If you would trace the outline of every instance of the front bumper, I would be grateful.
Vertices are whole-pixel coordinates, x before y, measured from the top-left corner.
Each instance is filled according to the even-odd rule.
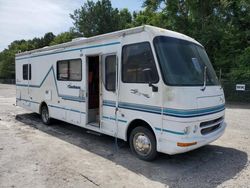
[[[184,137],[186,136],[181,137],[175,136],[177,137],[168,137],[164,136],[164,134],[159,135],[157,142],[157,151],[160,152],[172,155],[187,152],[193,150],[208,144],[216,140],[223,135],[224,132],[227,125],[225,122],[222,122],[220,128],[219,128],[215,131],[206,135],[195,136],[189,137]],[[195,143],[196,141],[196,144],[191,146],[183,147],[177,146],[177,143]]]

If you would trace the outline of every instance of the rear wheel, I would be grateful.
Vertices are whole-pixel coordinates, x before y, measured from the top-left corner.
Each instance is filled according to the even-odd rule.
[[[43,105],[41,109],[41,118],[43,123],[47,125],[49,125],[51,123],[51,119],[49,115],[49,111],[47,106],[45,105]]]
[[[156,146],[156,142],[155,137],[151,130],[150,130],[147,128],[140,126],[135,128],[134,128],[131,133],[129,139],[130,147],[133,153],[139,158],[146,161],[151,161],[155,159],[157,155]]]

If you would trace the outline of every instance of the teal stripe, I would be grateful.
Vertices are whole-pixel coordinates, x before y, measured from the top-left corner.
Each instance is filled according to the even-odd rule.
[[[40,104],[38,102],[24,99],[16,98],[16,100],[25,101],[25,102],[29,102],[37,104]]]
[[[25,59],[34,58],[42,56],[52,55],[62,53],[81,50],[87,49],[96,48],[107,46],[116,45],[121,43],[119,42],[112,42],[110,43],[102,44],[89,46],[78,48],[71,49],[59,51],[60,52],[53,52],[37,55],[36,55],[29,57],[24,57],[16,58],[16,61]]]
[[[83,114],[87,114],[86,113],[78,110],[66,108],[58,106],[52,105],[48,105],[49,107],[61,109],[65,110],[79,113]]]
[[[80,102],[85,102],[85,98],[76,97],[76,96],[63,95],[59,94],[58,87],[56,79],[55,72],[53,66],[53,64],[45,76],[42,81],[39,85],[35,85],[21,84],[16,84],[16,86],[25,87],[40,88],[41,88],[44,83],[50,72],[52,72],[54,80],[55,86],[56,84],[56,89],[58,97],[60,97],[65,100],[75,101]]]
[[[116,119],[112,117],[104,116],[101,117],[104,119],[106,119],[115,121]],[[123,123],[127,123],[127,121],[126,120],[118,119],[118,121]]]
[[[208,108],[198,109],[183,110],[175,109],[164,109],[164,115],[166,115],[178,117],[196,117],[200,116],[207,115],[220,112],[221,111],[225,110],[225,104],[217,106]]]
[[[185,133],[183,132],[178,132],[170,130],[164,129],[159,128],[155,127],[155,130],[160,131],[161,131],[174,134],[179,135],[185,135]]]
[[[52,105],[47,105],[50,107],[54,108],[63,109],[69,111],[80,113],[85,114],[87,113],[83,112],[82,112],[78,110],[65,108],[63,107]],[[24,99],[16,98],[18,100],[22,101],[29,102],[37,104],[41,104],[35,101],[28,100]]]
[[[164,112],[172,113],[185,114],[201,113],[207,112],[209,109],[209,111],[214,110],[218,110],[225,107],[224,103],[223,105],[216,106],[212,107],[205,108],[195,109],[183,110],[185,109],[176,109],[164,108]]]
[[[63,98],[61,99],[68,100],[81,102],[85,102],[85,98],[82,98],[74,96],[62,95],[58,95],[61,97]]]
[[[221,111],[225,110],[225,104],[221,105],[207,108],[197,109],[190,109],[186,110],[180,109],[176,109],[164,108],[163,110],[163,114],[167,116],[170,116],[182,118],[189,118],[202,116],[212,114],[217,113]],[[145,112],[159,114],[160,116],[161,112],[162,114],[161,107],[138,104],[128,103],[123,102],[119,102],[118,107],[121,108],[132,110]],[[105,100],[103,104],[105,106],[115,107],[115,102],[113,101],[107,101]]]
[[[161,114],[161,108],[159,107],[150,106],[146,105],[134,104],[129,103],[119,102],[118,108],[119,107],[127,109],[142,111],[148,112],[152,113]]]
[[[164,109],[164,115],[177,117],[186,118],[198,117],[199,116],[208,115],[220,112],[221,111],[225,110],[225,105],[218,105],[220,106],[211,107],[204,109],[193,109],[187,110],[171,109]]]
[[[118,121],[123,123],[127,123],[127,121],[125,120],[118,119]]]
[[[104,100],[103,103],[104,107],[105,106],[115,107],[116,106],[116,102],[107,100]]]

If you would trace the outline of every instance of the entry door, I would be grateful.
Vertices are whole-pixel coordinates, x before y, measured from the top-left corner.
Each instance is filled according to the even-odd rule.
[[[103,131],[111,135],[115,135],[117,128],[116,114],[116,110],[118,105],[117,100],[118,100],[117,79],[118,75],[117,72],[118,66],[117,61],[117,57],[116,53],[112,53],[110,54],[106,54],[102,56],[102,81],[101,88],[102,86],[101,92],[102,90],[101,97],[101,107],[102,105],[100,117],[101,121],[101,127]]]
[[[99,127],[99,121],[100,101],[100,62],[99,55],[95,55],[97,56],[88,56],[87,59],[87,84],[86,82],[87,92],[86,104],[87,114],[87,123],[92,126]]]
[[[128,118],[142,118],[148,122],[157,125],[161,125],[161,116],[156,116],[156,114],[161,115],[162,113],[162,104],[161,93],[162,93],[159,81],[159,77],[150,43],[148,42],[141,42],[139,43],[127,44],[123,46],[122,50],[121,71],[121,84],[119,88],[119,113],[124,114],[123,119],[128,121]]]

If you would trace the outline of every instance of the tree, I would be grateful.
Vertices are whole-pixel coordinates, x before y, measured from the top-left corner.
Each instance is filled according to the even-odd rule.
[[[118,22],[119,24],[117,29],[119,30],[121,29],[125,29],[131,27],[132,20],[132,16],[128,9],[126,8],[122,9],[119,12],[119,22]]]
[[[69,32],[64,32],[56,36],[53,40],[54,41],[51,41],[50,45],[54,45],[63,43],[71,41],[73,39],[82,36],[78,33],[75,33],[71,31]]]
[[[0,58],[0,78],[6,78],[8,79],[15,78],[15,64],[14,53],[8,50],[5,50],[1,53]]]
[[[135,25],[144,24],[151,24],[180,32],[188,35],[200,41],[205,47],[215,68],[217,69],[221,68],[228,73],[232,72],[235,67],[239,67],[238,64],[242,61],[246,61],[246,59],[241,60],[241,56],[245,56],[245,49],[249,46],[250,40],[250,5],[249,0],[225,0],[221,1],[217,0],[173,0],[169,1],[161,0],[145,0],[144,3],[145,10],[136,15],[134,21]],[[158,20],[156,21],[152,22],[152,20]]]
[[[42,39],[43,41],[43,46],[49,46],[50,43],[54,40],[55,36],[52,32],[48,32],[50,33],[46,33]]]
[[[236,66],[232,68],[228,76],[230,76],[229,77],[231,81],[240,82],[249,82],[250,80],[250,47],[247,47],[238,57],[238,61]]]
[[[82,36],[88,37],[106,33],[122,29],[128,27],[132,20],[132,16],[131,15],[126,8],[120,11],[116,8],[113,8],[111,3],[110,0],[101,0],[96,2],[96,3],[92,1],[88,1],[79,9],[75,10],[73,14],[69,15],[73,19],[74,27],[75,31],[80,33],[84,35]]]
[[[216,69],[222,68],[224,74],[225,72],[228,79],[235,81],[239,80],[242,81],[250,80],[249,75],[249,64],[250,52],[249,48],[250,38],[250,5],[249,0],[167,0],[144,0],[143,4],[144,9],[138,12],[131,13],[126,9],[121,9],[113,8],[110,0],[102,0],[94,1],[88,0],[83,6],[76,10],[69,16],[73,19],[74,27],[68,32],[61,33],[57,36],[50,32],[45,34],[43,37],[29,40],[24,40],[14,41],[9,45],[7,49],[0,53],[0,77],[14,77],[14,55],[18,52],[22,52],[46,46],[70,41],[74,38],[81,36],[89,37],[118,30],[146,24],[157,26],[186,34],[194,38],[204,45],[213,64]]]

